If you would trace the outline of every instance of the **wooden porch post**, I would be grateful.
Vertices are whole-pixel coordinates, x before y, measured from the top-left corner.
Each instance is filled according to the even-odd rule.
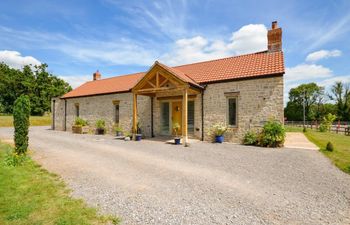
[[[137,132],[137,94],[135,93],[133,93],[133,125],[132,130],[133,134],[136,134]]]
[[[183,94],[183,99],[182,104],[183,102],[182,113],[182,130],[183,140],[184,146],[187,146],[188,138],[188,131],[187,127],[188,119],[188,88],[185,88]]]

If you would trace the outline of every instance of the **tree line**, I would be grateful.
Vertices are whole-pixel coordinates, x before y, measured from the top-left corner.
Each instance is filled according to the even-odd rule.
[[[322,120],[326,115],[331,114],[335,115],[337,120],[346,121],[350,121],[350,85],[342,82],[335,82],[332,86],[329,93],[326,92],[324,87],[320,86],[315,83],[302,84],[295,88],[292,88],[289,92],[289,100],[285,108],[285,116],[287,120],[294,121],[299,121],[303,120],[303,104],[305,104],[305,112],[306,120],[312,121],[313,120]]]
[[[0,113],[12,114],[15,100],[22,95],[26,95],[29,97],[31,106],[30,115],[41,115],[51,110],[51,98],[63,95],[72,89],[68,83],[47,71],[48,64],[43,64],[35,66],[30,66],[28,65],[24,66],[22,70],[12,68],[4,63],[0,63]]]

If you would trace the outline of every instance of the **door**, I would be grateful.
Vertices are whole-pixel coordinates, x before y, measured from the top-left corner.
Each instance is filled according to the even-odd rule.
[[[172,125],[173,127],[175,123],[177,123],[181,126],[180,127],[177,132],[177,135],[181,135],[182,133],[182,101],[175,101],[177,102],[172,102]],[[172,134],[175,135],[175,133],[173,129],[172,130]]]

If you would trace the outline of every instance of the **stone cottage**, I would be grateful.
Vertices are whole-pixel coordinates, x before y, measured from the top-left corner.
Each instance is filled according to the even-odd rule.
[[[225,141],[239,142],[248,130],[259,128],[268,120],[272,118],[283,122],[283,90],[284,58],[282,50],[282,29],[277,27],[277,22],[273,22],[272,27],[267,33],[268,45],[266,51],[185,65],[170,67],[157,61],[150,67],[148,71],[102,79],[99,72],[93,73],[93,80],[85,83],[61,97],[52,100],[52,113],[53,119],[52,128],[56,130],[70,131],[76,117],[81,117],[94,126],[96,119],[104,119],[109,129],[115,124],[119,124],[124,131],[135,132],[137,123],[140,122],[143,137],[168,136],[173,135],[173,124],[177,123],[181,126],[179,132],[185,142],[188,137],[211,141],[211,137],[208,132],[215,123],[224,123],[229,127],[229,131],[225,135]]]

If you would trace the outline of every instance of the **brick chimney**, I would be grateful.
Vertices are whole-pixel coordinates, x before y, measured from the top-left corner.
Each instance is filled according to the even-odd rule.
[[[94,74],[93,72],[93,81],[100,80],[101,79],[101,75],[98,69]]]
[[[268,51],[271,52],[281,51],[282,49],[282,29],[278,27],[277,21],[273,21],[272,24],[272,28],[269,30],[267,35],[268,39]]]

